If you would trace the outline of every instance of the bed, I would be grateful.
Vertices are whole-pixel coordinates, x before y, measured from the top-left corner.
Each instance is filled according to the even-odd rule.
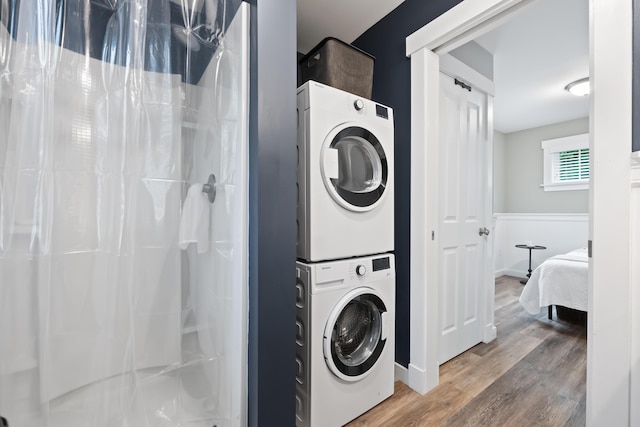
[[[535,269],[525,286],[519,300],[524,309],[531,314],[539,314],[542,307],[548,307],[548,317],[552,319],[552,306],[555,305],[586,312],[588,308],[588,259],[586,247],[563,254],[554,256],[548,259]]]

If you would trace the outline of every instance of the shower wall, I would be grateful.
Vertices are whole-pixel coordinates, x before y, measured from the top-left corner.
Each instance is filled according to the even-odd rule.
[[[183,164],[188,183],[203,183],[213,173],[218,183],[209,223],[212,250],[201,255],[193,244],[185,253],[191,275],[188,282],[191,290],[191,298],[183,302],[183,313],[192,314],[185,317],[183,342],[189,350],[196,340],[204,354],[216,365],[216,380],[220,391],[217,404],[235,425],[244,425],[246,419],[247,315],[248,167],[248,36],[248,5],[244,3],[227,31],[223,42],[196,86],[187,87],[185,117],[183,124]]]

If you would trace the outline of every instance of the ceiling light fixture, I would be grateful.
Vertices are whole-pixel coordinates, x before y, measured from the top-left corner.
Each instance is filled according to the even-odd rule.
[[[584,96],[589,95],[590,91],[590,86],[589,79],[590,78],[586,77],[573,82],[565,86],[565,90],[576,96]]]

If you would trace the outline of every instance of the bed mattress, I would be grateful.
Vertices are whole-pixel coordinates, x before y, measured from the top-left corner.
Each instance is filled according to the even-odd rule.
[[[564,254],[555,256],[548,259],[535,269],[523,290],[519,300],[526,311],[532,314],[538,314],[541,308],[553,305],[558,305],[587,312],[588,306],[588,259],[586,247]]]

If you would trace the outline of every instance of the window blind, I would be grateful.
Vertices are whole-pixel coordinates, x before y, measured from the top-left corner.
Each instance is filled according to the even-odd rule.
[[[589,188],[590,169],[589,168],[589,134],[579,134],[576,135],[541,141],[541,147],[544,151],[543,158],[544,166],[543,185],[544,191],[556,191],[585,190]]]
[[[589,148],[578,149],[563,151],[552,153],[553,158],[552,162],[553,176],[553,182],[559,183],[563,183],[584,181],[588,181],[589,177]]]

